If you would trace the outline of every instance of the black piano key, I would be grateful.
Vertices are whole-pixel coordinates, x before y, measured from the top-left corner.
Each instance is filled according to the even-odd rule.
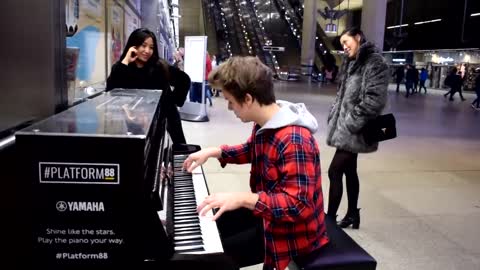
[[[196,202],[196,198],[192,196],[179,196],[174,198],[174,202],[176,202],[182,200],[190,200],[194,202]]]
[[[195,199],[195,195],[189,192],[184,192],[174,195],[174,201],[175,199],[179,199],[186,198]]]
[[[179,216],[179,217],[183,216],[194,215],[198,216],[198,214],[196,210],[197,209],[188,209],[190,210],[176,211],[175,209],[174,214],[174,216]]]
[[[194,226],[180,227],[176,227],[173,231],[174,233],[181,232],[192,232],[196,231],[201,230],[201,227],[198,225],[192,225]]]
[[[191,210],[191,211],[178,212],[174,212],[174,216],[182,217],[189,216],[197,216],[198,218],[198,214],[195,210]]]
[[[189,219],[197,217],[193,215],[190,216],[187,216],[182,218],[178,217],[177,219],[174,219],[174,223],[177,223],[179,221]]]
[[[196,200],[196,199],[195,195],[189,192],[187,193],[185,193],[174,195],[174,201],[176,201],[178,199],[189,199]]]
[[[194,195],[194,188],[190,187],[178,187],[180,188],[175,188],[174,195],[178,195],[176,196],[183,194],[187,194],[195,196]]]
[[[201,229],[200,225],[198,224],[176,224],[175,222],[174,226],[174,231],[191,230]],[[176,225],[182,225],[180,226],[175,226]]]
[[[174,198],[179,198],[186,197],[195,198],[195,194],[193,192],[189,191],[182,191],[178,192],[178,194],[176,194],[175,193]]]
[[[174,212],[174,216],[182,217],[191,216],[197,216],[198,218],[198,212],[197,214],[196,210],[189,210],[191,211],[178,212]]]
[[[175,187],[174,190],[174,196],[185,195],[190,195],[195,196],[195,192],[193,187],[190,187],[187,186],[183,187]]]
[[[174,187],[184,187],[182,186],[193,187],[194,185],[192,181],[185,182],[187,181],[182,182],[180,181],[179,181],[175,181],[174,183]]]
[[[183,178],[185,179],[174,179],[174,187],[175,185],[184,184],[193,184],[193,180],[191,179],[187,179]]]
[[[175,216],[176,216],[180,218],[181,217],[198,216],[198,213],[195,211],[190,211],[192,212],[175,213],[174,217]]]
[[[182,206],[177,206],[179,207],[174,207],[173,211],[174,215],[179,215],[192,214],[196,214],[198,216],[197,210],[197,206],[191,206],[188,208],[179,208]]]
[[[177,214],[183,214],[189,212],[196,212],[196,208],[198,207],[194,206],[191,206],[189,207],[178,207],[173,210],[174,213]]]
[[[187,224],[200,224],[200,223],[198,218],[194,219],[190,219],[178,220],[174,221],[174,225]]]
[[[177,172],[174,171],[174,179],[182,180],[185,179],[192,179],[192,175],[191,173]]]
[[[176,197],[195,197],[195,195],[193,191],[184,190],[186,191],[181,190],[183,191],[178,191],[178,193],[173,196]]]
[[[197,207],[196,205],[186,206],[182,206],[178,205],[180,206],[175,207],[174,211],[175,213],[177,212],[194,211],[195,211]]]
[[[174,232],[174,236],[193,236],[197,235],[201,236],[202,234],[200,229],[196,229],[198,230],[182,231],[176,231]]]
[[[175,188],[174,196],[184,195],[188,195],[195,196],[194,188],[186,186],[184,187]]]
[[[202,247],[196,247],[194,248],[188,249],[184,249],[180,251],[176,251],[176,253],[180,254],[184,253],[193,252],[199,252],[204,251],[206,250]]]
[[[191,192],[185,193],[185,192],[180,194],[174,195],[174,202],[177,199],[185,199],[183,198],[193,199],[195,200],[196,199],[194,194],[189,193]]]
[[[195,196],[194,191],[194,189],[188,188],[189,189],[184,189],[176,190],[174,196],[186,195]]]
[[[178,182],[173,183],[173,186],[177,188],[182,187],[193,187],[193,182],[190,181],[189,183],[187,182],[184,183]]]
[[[185,182],[177,182],[175,180],[173,185],[176,190],[176,188],[187,187],[194,187],[193,183],[191,182],[193,181]]]
[[[196,199],[193,197],[178,197],[174,199],[174,203],[178,203],[187,201],[196,202]]]
[[[180,242],[176,242],[175,241],[174,246],[190,246],[195,245],[195,246],[199,245],[203,245],[204,244],[203,241],[182,241]]]
[[[194,199],[185,199],[183,200],[177,200],[174,202],[174,206],[181,207],[183,206],[188,207],[195,208],[197,207],[196,203]],[[177,208],[178,210],[183,209],[181,208]]]

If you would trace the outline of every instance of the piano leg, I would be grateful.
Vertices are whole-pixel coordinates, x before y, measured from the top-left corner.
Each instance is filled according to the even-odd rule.
[[[232,211],[226,212],[217,220],[217,224],[225,254],[233,259],[239,267],[244,267],[262,263],[264,260],[265,249],[264,244],[264,239],[263,220],[253,215],[252,211],[244,208]]]

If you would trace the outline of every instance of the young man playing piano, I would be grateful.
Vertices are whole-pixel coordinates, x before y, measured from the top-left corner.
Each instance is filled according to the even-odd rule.
[[[223,193],[210,195],[196,208],[201,216],[215,208],[216,212],[213,218],[217,223],[222,239],[224,251],[241,267],[264,262],[264,269],[284,270],[292,260],[299,259],[326,244],[328,240],[325,227],[319,150],[313,135],[318,126],[314,117],[308,112],[303,104],[294,104],[275,100],[271,70],[256,57],[232,57],[210,73],[209,82],[214,88],[221,89],[228,104],[228,109],[233,111],[242,122],[254,122],[252,133],[245,143],[233,146],[223,145],[219,147],[204,149],[189,156],[184,163],[184,168],[191,172],[211,157],[218,158],[223,168],[228,163],[240,164],[251,163],[250,187],[252,192],[240,193]]]

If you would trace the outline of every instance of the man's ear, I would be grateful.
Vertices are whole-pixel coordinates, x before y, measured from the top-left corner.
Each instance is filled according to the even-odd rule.
[[[244,101],[244,103],[248,106],[250,106],[252,103],[253,105],[254,99],[251,95],[247,93],[245,96]]]

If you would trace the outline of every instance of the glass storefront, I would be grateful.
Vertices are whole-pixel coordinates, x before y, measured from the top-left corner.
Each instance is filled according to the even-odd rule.
[[[413,65],[419,70],[422,68],[426,68],[429,75],[426,85],[427,87],[439,89],[444,89],[448,88],[444,84],[445,78],[454,66],[459,70],[464,78],[464,90],[468,91],[473,90],[475,78],[480,74],[480,49],[456,49],[454,50],[442,50],[420,51],[400,51],[384,52],[383,54],[390,66],[391,74],[399,67],[404,66],[408,64]],[[392,83],[394,79],[392,76]]]
[[[157,36],[160,56],[169,59],[173,54],[175,42],[171,33],[170,18],[168,0],[152,1],[151,7],[139,0],[65,0],[67,29],[72,30],[68,32],[66,40],[66,55],[68,90],[68,104],[72,105],[88,97],[102,92],[105,88],[105,82],[114,63],[118,61],[131,32],[140,27],[149,27]],[[146,26],[141,18],[150,17],[152,12],[157,21]]]

